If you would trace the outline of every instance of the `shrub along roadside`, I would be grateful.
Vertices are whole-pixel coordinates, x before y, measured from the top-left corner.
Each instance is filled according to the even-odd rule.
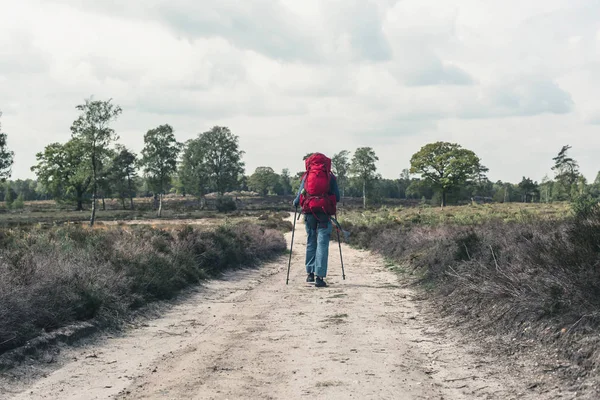
[[[77,226],[67,226],[46,231],[38,230],[15,230],[0,232],[0,353],[22,345],[43,331],[50,331],[77,321],[96,319],[105,323],[117,322],[129,312],[151,301],[171,298],[183,288],[207,278],[218,276],[224,269],[255,265],[282,253],[286,247],[282,233],[254,225],[240,224],[219,227],[214,230],[204,231],[187,226],[168,231],[144,227],[129,229],[92,230]]]
[[[403,265],[411,267],[421,272],[421,281],[439,304],[443,313],[457,317],[457,321],[474,332],[483,330],[490,334],[552,344],[577,367],[568,372],[583,376],[600,367],[600,223],[600,207],[588,207],[573,217],[559,221],[533,220],[526,223],[492,221],[474,226],[441,225],[436,227],[394,224],[344,226],[353,233],[350,238],[351,244],[373,250]]]

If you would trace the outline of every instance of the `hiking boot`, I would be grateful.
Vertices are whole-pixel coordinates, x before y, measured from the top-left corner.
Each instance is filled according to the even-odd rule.
[[[316,280],[315,287],[327,287],[327,283],[321,277],[317,277]]]
[[[315,282],[315,277],[314,273],[309,273],[311,274],[308,274],[306,281],[307,282],[311,283]]]

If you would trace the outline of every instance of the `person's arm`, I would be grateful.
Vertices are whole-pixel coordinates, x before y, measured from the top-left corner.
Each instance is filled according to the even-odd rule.
[[[304,188],[304,178],[301,182],[301,184],[296,197],[294,201],[293,200],[293,205],[296,207],[298,207],[300,202],[300,197],[302,192]]]
[[[337,181],[337,178],[333,174],[331,175],[332,179],[330,181],[330,192],[336,196],[336,201],[339,202],[341,201],[341,198]]]

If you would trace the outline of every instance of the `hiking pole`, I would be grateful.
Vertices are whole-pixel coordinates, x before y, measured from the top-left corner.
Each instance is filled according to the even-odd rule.
[[[290,253],[288,267],[286,282],[286,285],[288,285],[291,265],[292,256],[292,252],[294,240],[296,221],[296,219],[298,211],[298,207],[296,205],[295,210],[294,219],[292,235],[290,249]]]
[[[339,247],[341,264],[342,270],[343,280],[345,280],[345,276],[343,259],[342,255],[341,242],[340,237],[339,228],[336,227],[336,230],[338,242]]]

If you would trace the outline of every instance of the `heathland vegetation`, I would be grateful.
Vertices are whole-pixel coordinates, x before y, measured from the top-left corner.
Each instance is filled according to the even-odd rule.
[[[541,345],[556,352],[556,358],[567,359],[571,363],[558,372],[581,378],[588,376],[599,367],[600,293],[600,207],[597,202],[580,199],[569,205],[565,203],[516,205],[506,204],[489,204],[441,209],[427,207],[399,208],[385,207],[375,211],[347,211],[341,219],[342,225],[351,232],[350,244],[377,252],[387,258],[390,266],[422,287],[427,296],[439,305],[438,310],[470,335],[485,335],[510,340],[496,340],[494,346],[512,354]]]
[[[65,143],[50,143],[37,154],[36,180],[8,180],[14,154],[8,149],[6,133],[0,134],[0,177],[4,178],[0,199],[0,257],[0,352],[19,345],[43,330],[51,330],[79,320],[112,320],[152,300],[168,298],[184,287],[231,267],[251,264],[284,251],[281,231],[291,228],[281,211],[289,211],[303,171],[275,170],[266,164],[247,174],[237,136],[226,127],[217,126],[184,143],[178,142],[174,128],[167,124],[150,129],[143,137],[144,146],[140,156],[120,144],[111,124],[123,111],[111,102],[89,100],[77,107],[81,115],[72,123],[72,138]],[[598,334],[600,323],[600,172],[593,183],[586,180],[566,146],[558,150],[550,176],[539,182],[525,176],[517,183],[488,180],[488,169],[474,152],[455,143],[437,142],[424,145],[393,179],[381,177],[377,170],[378,157],[371,147],[338,151],[331,159],[343,197],[339,215],[343,228],[351,232],[349,243],[383,254],[398,271],[417,278],[427,295],[441,304],[440,309],[473,331],[556,344],[584,373],[599,366]],[[192,228],[186,225],[192,220],[202,220]],[[96,228],[91,229],[82,225],[84,219]],[[139,225],[143,219],[154,226]]]

